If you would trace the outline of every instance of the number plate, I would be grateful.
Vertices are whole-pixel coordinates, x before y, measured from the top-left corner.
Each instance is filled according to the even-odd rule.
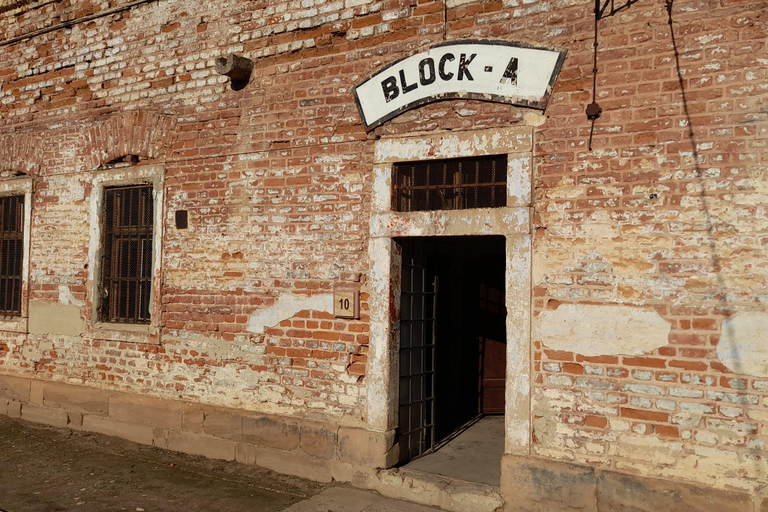
[[[356,290],[334,290],[334,315],[338,318],[359,318],[359,292]]]

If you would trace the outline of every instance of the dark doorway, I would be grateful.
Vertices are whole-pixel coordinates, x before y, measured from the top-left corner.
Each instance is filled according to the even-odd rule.
[[[399,428],[400,460],[405,462],[434,450],[440,443],[483,414],[503,414],[506,353],[504,293],[505,285],[505,238],[493,236],[443,237],[397,239],[402,248],[402,279],[401,283]]]

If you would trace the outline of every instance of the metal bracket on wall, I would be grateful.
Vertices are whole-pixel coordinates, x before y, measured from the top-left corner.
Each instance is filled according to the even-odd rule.
[[[600,0],[596,0],[596,15],[598,20],[603,18],[612,16],[621,10],[629,7],[635,3],[639,2],[641,0],[626,0],[617,7],[615,0],[607,0],[601,5]],[[610,5],[610,10],[607,9]]]
[[[618,12],[629,7],[641,0],[625,0],[617,5],[616,0],[595,0],[594,17],[594,39],[593,46],[594,50],[593,67],[593,89],[592,102],[587,106],[586,111],[587,118],[591,123],[588,146],[589,151],[592,151],[592,143],[595,121],[600,117],[602,110],[596,100],[596,92],[597,84],[596,80],[598,71],[597,64],[598,38],[598,23],[600,19],[612,16]]]

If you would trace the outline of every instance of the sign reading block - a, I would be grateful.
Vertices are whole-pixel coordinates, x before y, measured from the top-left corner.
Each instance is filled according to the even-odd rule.
[[[536,47],[513,41],[485,41],[469,40],[445,42],[387,65],[355,87],[355,97],[366,130],[370,130],[405,111],[430,102],[448,99],[471,99],[505,103],[544,110],[565,58],[565,49]]]
[[[359,292],[356,290],[334,290],[334,315],[338,318],[359,318]]]

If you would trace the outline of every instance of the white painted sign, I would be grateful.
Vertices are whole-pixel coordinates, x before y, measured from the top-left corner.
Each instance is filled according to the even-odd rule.
[[[382,69],[355,88],[356,100],[366,129],[370,129],[414,107],[435,101],[454,98],[465,98],[507,103],[540,109],[544,109],[565,57],[565,51],[530,47],[521,43],[498,41],[459,41],[439,44],[425,51],[397,61]]]

